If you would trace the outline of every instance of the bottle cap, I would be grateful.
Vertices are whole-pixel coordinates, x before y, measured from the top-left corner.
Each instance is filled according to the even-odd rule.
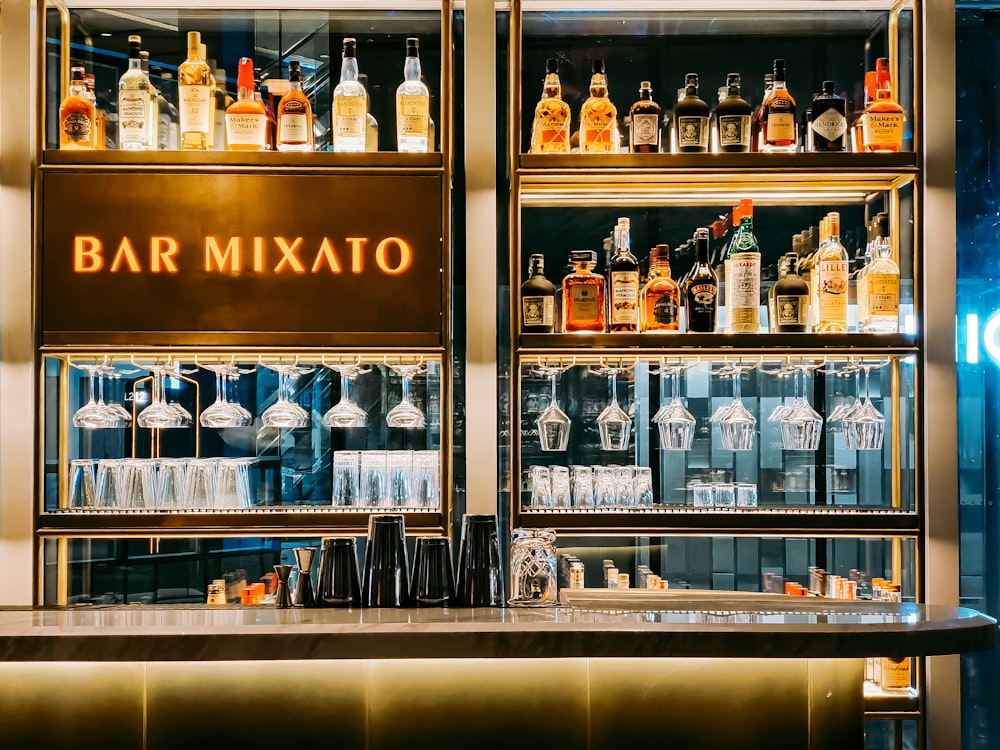
[[[630,587],[630,575],[626,573],[620,573],[618,576],[618,584],[619,588],[626,588],[626,589]]]
[[[764,75],[764,81],[766,87],[769,84],[773,83],[774,77],[772,73],[768,73]]]
[[[129,35],[127,39],[130,46],[134,44],[135,45],[141,45],[141,35]]]
[[[741,82],[741,75],[738,73],[729,73],[727,76],[727,86],[732,87],[736,86],[740,86]]]
[[[694,73],[687,73],[685,77],[685,86],[690,87],[692,86],[697,87],[699,83],[698,74]]]
[[[884,239],[888,239],[890,235],[889,221],[888,216],[879,214],[874,221],[875,233],[875,237],[880,237]]]
[[[546,74],[558,74],[558,63],[557,59],[553,58],[546,59]]]
[[[85,80],[85,68],[82,66],[73,66],[71,69],[71,80],[74,81],[81,81],[81,82]]]
[[[238,80],[237,84],[239,88],[246,89],[251,92],[255,91],[254,78],[254,72],[253,59],[246,57],[242,57],[239,62]]]
[[[597,252],[590,250],[579,250],[570,252],[570,263],[574,264],[579,263],[596,263],[597,259]]]
[[[825,94],[833,94],[835,90],[835,82],[831,80],[825,80],[822,84],[822,92]]]
[[[595,58],[592,65],[592,70],[594,74],[605,74],[605,63],[604,59],[600,58]]]
[[[419,39],[412,37],[406,39],[406,57],[414,57],[418,56]]]
[[[640,84],[640,90],[651,90],[651,82],[649,81],[642,81]]]
[[[785,72],[785,60],[779,58],[773,60],[774,80],[778,80],[783,81]]]
[[[744,218],[753,216],[753,204],[752,199],[745,198],[740,200],[739,204],[740,216],[741,221]]]
[[[707,241],[709,237],[709,229],[702,227],[695,230],[695,239],[698,241]]]
[[[187,37],[187,44],[189,56],[192,52],[196,55],[200,54],[200,47],[201,39],[200,32],[196,31],[189,31]]]
[[[356,57],[356,38],[344,38],[343,43],[343,57],[348,58],[352,58]]]
[[[545,257],[541,254],[532,254],[529,258],[529,265],[534,268],[536,268],[540,272],[544,266],[544,261]]]

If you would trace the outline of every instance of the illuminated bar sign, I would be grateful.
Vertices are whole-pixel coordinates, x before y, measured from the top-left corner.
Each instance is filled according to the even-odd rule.
[[[104,173],[52,172],[44,173],[40,287],[43,344],[261,344],[382,346],[442,344],[444,303],[442,224],[442,179],[441,175]]]

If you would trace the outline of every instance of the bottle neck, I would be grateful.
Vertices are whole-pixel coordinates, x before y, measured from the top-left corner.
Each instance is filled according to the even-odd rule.
[[[690,84],[686,86],[686,91],[685,95],[688,97],[698,97],[698,86]]]
[[[138,71],[142,72],[142,61],[138,58],[133,58],[129,57],[129,65],[128,67],[129,71]]]
[[[72,81],[70,85],[70,94],[79,97],[88,98],[88,92],[86,84],[84,81]]]
[[[607,96],[607,82],[606,75],[602,74],[593,74],[590,86],[590,93],[592,97],[597,97],[602,98]]]
[[[741,85],[731,85],[728,91],[728,95],[731,97],[741,98]]]
[[[696,260],[699,265],[708,265],[709,261],[709,244],[707,239],[703,240],[699,239],[696,244]]]
[[[200,51],[198,47],[189,48],[187,54],[187,62],[201,62]]]
[[[650,276],[657,275],[655,276],[669,277],[671,270],[669,260],[663,259],[658,259],[651,262],[650,269]]]
[[[592,262],[586,261],[577,261],[573,263],[575,269],[575,273],[580,274],[589,274],[593,266]]]
[[[342,82],[349,81],[357,81],[359,73],[357,61],[356,57],[349,57],[345,56],[342,61],[342,65],[340,81]]]
[[[544,267],[542,263],[536,261],[531,263],[529,271],[529,277],[534,278],[540,277],[544,278]]]
[[[420,57],[413,56],[405,58],[404,69],[404,79],[407,81],[420,81],[421,75]]]
[[[640,101],[651,101],[652,97],[651,96],[651,89],[640,89],[639,96]]]
[[[558,74],[547,74],[544,85],[543,93],[545,98],[561,98],[561,83]]]
[[[290,90],[295,91],[302,91],[302,84],[300,80],[296,79],[289,82],[289,86]]]

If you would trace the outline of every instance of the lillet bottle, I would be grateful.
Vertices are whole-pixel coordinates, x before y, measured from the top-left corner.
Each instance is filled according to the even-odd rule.
[[[558,61],[549,58],[546,62],[546,72],[542,97],[536,106],[532,126],[530,148],[530,153],[568,153],[570,149],[570,133],[571,111],[569,105],[561,98],[561,85],[558,73]]]

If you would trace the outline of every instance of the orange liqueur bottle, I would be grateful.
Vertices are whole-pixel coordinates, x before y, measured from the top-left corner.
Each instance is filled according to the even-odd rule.
[[[563,284],[563,298],[562,303],[564,332],[570,333],[583,332],[593,332],[602,333],[606,331],[606,283],[604,277],[593,272],[597,259],[596,251],[573,251],[570,256],[570,262],[574,267],[574,271],[565,277]]]
[[[650,250],[649,279],[641,294],[641,328],[643,332],[679,331],[680,288],[677,282],[671,278],[669,255],[669,245],[661,244]]]
[[[238,98],[226,111],[227,148],[231,151],[261,151],[266,150],[268,122],[267,113],[262,103],[255,99],[253,60],[244,57],[240,60],[238,78]]]
[[[70,93],[60,106],[60,148],[71,150],[91,150],[95,148],[96,129],[95,122],[95,109],[88,96],[84,71],[84,67],[73,67],[71,73]]]

